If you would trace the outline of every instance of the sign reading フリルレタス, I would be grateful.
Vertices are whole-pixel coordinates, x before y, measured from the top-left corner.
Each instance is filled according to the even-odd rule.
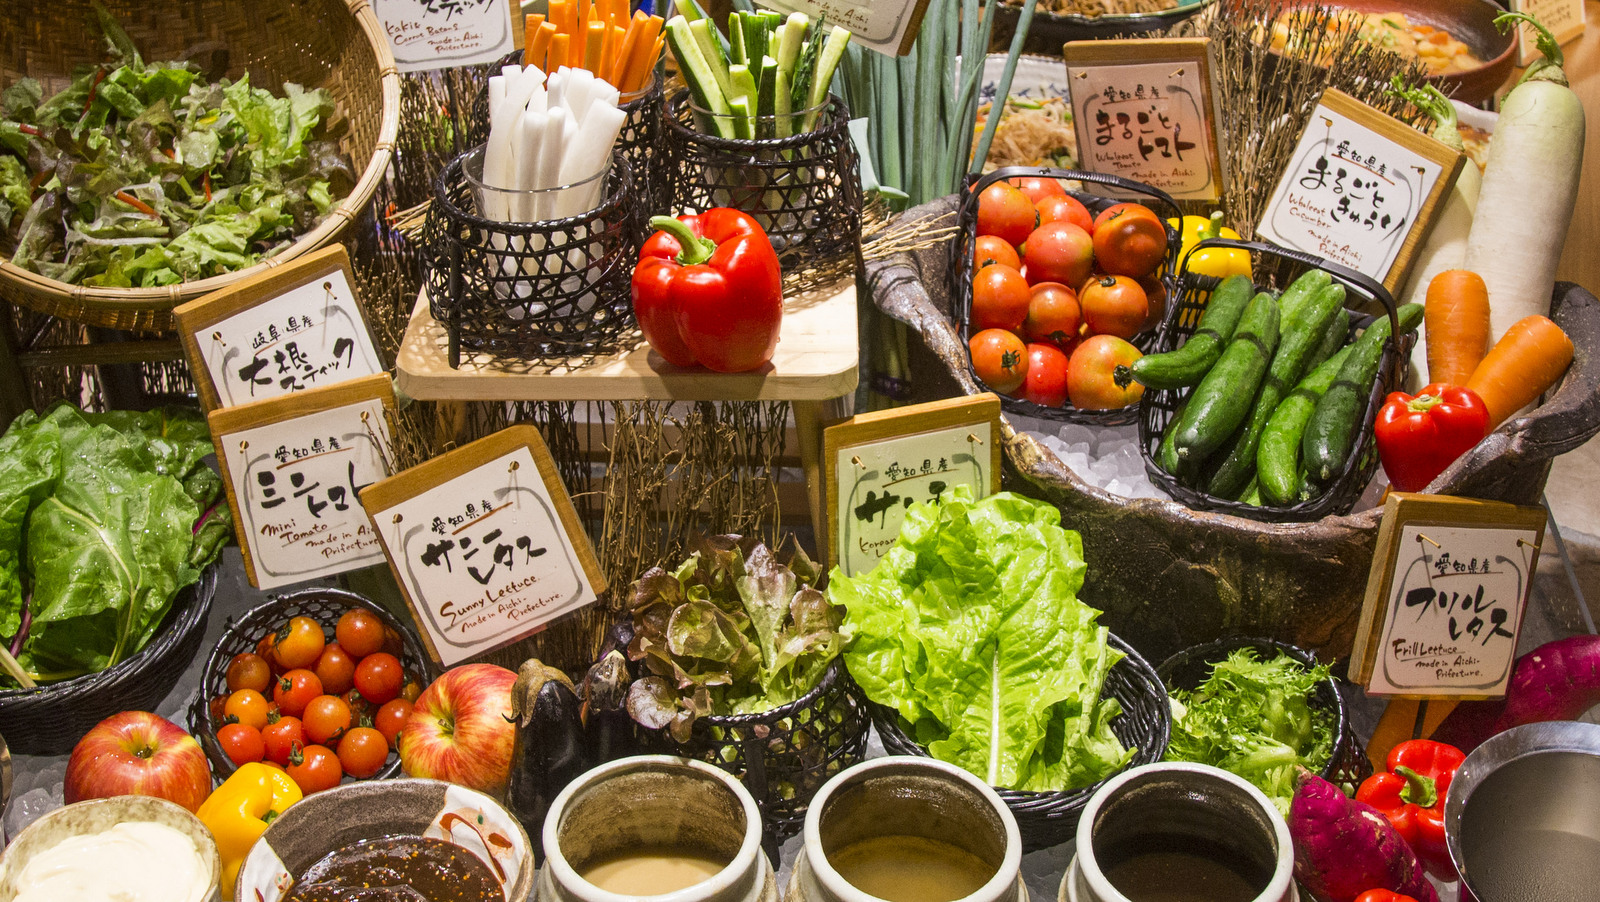
[[[511,0],[373,0],[374,12],[390,44],[399,72],[422,71],[495,62],[515,49]]]

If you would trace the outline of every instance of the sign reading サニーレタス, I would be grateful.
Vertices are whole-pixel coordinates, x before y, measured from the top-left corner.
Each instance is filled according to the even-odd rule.
[[[473,65],[497,61],[515,49],[511,0],[374,0],[373,9],[389,42],[399,71],[410,72]]]

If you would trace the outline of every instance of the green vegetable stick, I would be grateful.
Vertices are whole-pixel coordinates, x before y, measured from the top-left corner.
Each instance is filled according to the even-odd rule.
[[[850,31],[834,25],[819,56],[811,82],[808,107],[810,111],[806,114],[803,131],[810,131],[815,128],[819,113],[817,109],[826,99],[836,69],[851,36]]]
[[[724,96],[730,96],[732,92],[728,71],[729,63],[725,52],[715,32],[715,28],[709,19],[701,19],[690,22],[690,30],[699,49],[717,83],[718,88]]]

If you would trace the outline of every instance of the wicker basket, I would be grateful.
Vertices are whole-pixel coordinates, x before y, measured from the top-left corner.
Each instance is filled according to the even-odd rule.
[[[387,41],[368,0],[203,0],[180,3],[150,3],[137,0],[105,0],[104,4],[132,38],[147,60],[180,59],[214,46],[210,59],[221,60],[230,79],[248,72],[253,85],[279,92],[284,81],[329,90],[349,127],[339,146],[361,173],[353,191],[317,226],[272,258],[244,270],[165,287],[141,289],[89,288],[55,281],[0,261],[0,300],[93,325],[125,330],[163,331],[172,329],[171,307],[239,281],[335,241],[362,212],[388,169],[399,117],[399,80]],[[69,84],[73,67],[97,62],[102,46],[88,25],[96,19],[90,0],[67,0],[57,3],[2,0],[0,19],[8,24],[0,36],[0,88],[28,75],[44,83],[47,95]]]
[[[1162,220],[1181,218],[1181,211],[1172,197],[1159,189],[1140,183],[1105,174],[1041,167],[1012,166],[999,168],[975,180],[969,180],[958,207],[957,234],[950,275],[951,292],[956,304],[956,323],[964,342],[972,338],[971,319],[974,256],[972,249],[976,234],[978,198],[985,189],[999,180],[1023,177],[1047,177],[1106,185],[1125,193],[1146,195],[1162,208],[1155,211]],[[1020,398],[1001,395],[1002,408],[1011,413],[1054,421],[1097,426],[1118,426],[1136,422],[1140,413],[1137,405],[1107,410],[1080,410],[1069,405],[1059,408],[1048,407]],[[1175,297],[1176,269],[1181,241],[1178,231],[1167,223],[1168,255],[1160,270],[1160,279],[1169,299]],[[1124,202],[1124,198],[1077,192],[1067,192],[1086,206],[1093,215],[1113,205]],[[1133,337],[1132,344],[1147,352],[1156,340],[1157,332],[1151,329]],[[974,380],[980,381],[968,358],[968,367]]]
[[[377,604],[356,593],[329,587],[314,587],[275,597],[249,611],[235,621],[231,620],[207,658],[201,677],[199,689],[188,710],[188,727],[205,750],[213,772],[220,781],[226,779],[238,768],[217,743],[216,732],[223,724],[213,716],[209,702],[213,698],[227,695],[226,672],[228,664],[236,654],[253,651],[261,637],[280,628],[293,616],[308,616],[322,625],[326,638],[332,642],[337,619],[350,609],[361,608],[376,614],[385,625],[400,634],[404,650],[401,661],[407,670],[415,673],[425,687],[439,674],[414,632]],[[396,777],[401,770],[398,756],[392,754],[385,765],[372,779]]]
[[[1123,745],[1137,750],[1126,768],[1155,763],[1165,755],[1170,731],[1169,701],[1164,685],[1154,668],[1127,643],[1113,634],[1109,636],[1109,646],[1125,655],[1108,672],[1102,692],[1116,698],[1123,712],[1111,721],[1111,728]],[[1033,792],[997,789],[998,794],[1017,819],[1025,853],[1068,842],[1074,835],[1081,812],[1101,783],[1061,792]],[[908,735],[897,710],[869,701],[874,724],[886,750],[891,754],[931,757],[927,749]]]
[[[1163,661],[1157,670],[1166,685],[1174,689],[1192,690],[1209,678],[1214,664],[1223,660],[1233,651],[1243,648],[1253,648],[1264,658],[1271,658],[1280,653],[1287,655],[1309,669],[1319,663],[1311,653],[1293,645],[1265,638],[1230,637],[1184,649]],[[1319,684],[1310,699],[1311,707],[1333,711],[1335,741],[1329,760],[1320,775],[1351,793],[1372,773],[1372,767],[1356,734],[1337,680],[1330,676]]]
[[[1140,444],[1146,470],[1152,481],[1171,497],[1195,510],[1218,511],[1267,522],[1312,521],[1349,512],[1360,498],[1379,465],[1373,434],[1376,412],[1388,393],[1400,387],[1416,336],[1409,334],[1387,341],[1377,377],[1361,413],[1361,427],[1343,471],[1317,497],[1286,507],[1258,506],[1215,496],[1185,485],[1156,463],[1163,432],[1193,388],[1145,391],[1139,406]],[[1358,301],[1351,308],[1382,307],[1398,330],[1395,300],[1382,285],[1360,273],[1309,254],[1264,243],[1216,238],[1197,243],[1194,247],[1244,248],[1255,252],[1257,273],[1264,268],[1274,269],[1284,284],[1313,267],[1325,270]],[[1194,331],[1217,280],[1184,271],[1173,304],[1157,336],[1152,352],[1168,352],[1181,346]],[[1377,318],[1351,309],[1352,336]]]
[[[198,582],[180,591],[153,639],[139,652],[107,670],[31,690],[20,689],[0,691],[0,729],[13,752],[23,754],[65,754],[102,719],[124,710],[154,710],[181,678],[198,652],[218,580],[216,564],[204,570]]]

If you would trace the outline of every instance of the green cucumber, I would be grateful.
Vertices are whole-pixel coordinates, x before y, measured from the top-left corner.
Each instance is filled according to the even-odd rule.
[[[1254,294],[1254,286],[1248,276],[1236,274],[1226,278],[1213,292],[1195,331],[1180,348],[1168,352],[1143,356],[1127,367],[1119,365],[1114,371],[1114,382],[1125,389],[1133,380],[1151,389],[1171,389],[1195,385],[1217,361]]]
[[[1279,339],[1279,311],[1275,298],[1269,292],[1259,292],[1251,301],[1221,357],[1194,389],[1184,416],[1177,420],[1176,453],[1185,464],[1198,463],[1224,444],[1249,414],[1251,403],[1268,368]]]
[[[719,88],[715,75],[701,52],[688,22],[681,16],[675,16],[666,26],[667,42],[678,62],[691,95],[696,105],[712,114],[710,126],[721,138],[735,138],[727,99]]]
[[[748,64],[749,58],[747,43],[747,34],[742,25],[742,14],[738,12],[732,12],[729,16],[728,26],[729,46],[729,58],[730,64]]]
[[[1307,370],[1314,369],[1349,343],[1350,327],[1350,315],[1348,310],[1342,309],[1337,312],[1322,341],[1312,354]]]
[[[1182,418],[1187,407],[1187,399],[1178,406],[1167,424],[1157,451],[1157,463],[1164,470],[1181,481],[1186,481],[1185,475],[1189,472],[1177,455],[1175,439],[1177,432],[1175,425]]]
[[[1280,313],[1285,324],[1297,316],[1301,306],[1331,285],[1332,279],[1330,274],[1320,269],[1312,269],[1304,273],[1293,281],[1288,288],[1284,290],[1279,300]]]
[[[1259,442],[1257,452],[1257,480],[1263,499],[1271,505],[1284,506],[1293,502],[1302,477],[1300,454],[1303,433],[1317,402],[1333,382],[1352,349],[1348,346],[1339,350],[1312,370],[1280,403],[1269,419]]]
[[[1259,481],[1253,477],[1244,490],[1236,500],[1242,503],[1258,507],[1263,506],[1261,492],[1260,494]]]
[[[1390,317],[1384,316],[1375,320],[1352,346],[1352,351],[1332,384],[1317,402],[1302,441],[1302,454],[1306,470],[1311,479],[1321,484],[1329,483],[1342,472],[1360,428],[1361,409],[1372,389],[1391,330]],[[1406,304],[1398,309],[1401,333],[1413,331],[1421,322],[1423,309],[1421,304]]]
[[[729,78],[728,67],[729,63],[714,26],[708,18],[690,21],[689,28],[701,55],[715,79],[718,88],[725,97],[732,95],[732,88]]]
[[[829,33],[817,59],[811,78],[807,106],[809,110],[805,116],[802,132],[812,131],[820,114],[819,108],[827,98],[835,70],[843,56],[851,36],[851,32],[839,26],[834,26]]]
[[[776,113],[775,102],[776,98],[778,65],[776,59],[769,55],[762,58],[757,81],[757,116],[762,117],[773,117]],[[772,138],[777,135],[767,134],[758,137]]]

